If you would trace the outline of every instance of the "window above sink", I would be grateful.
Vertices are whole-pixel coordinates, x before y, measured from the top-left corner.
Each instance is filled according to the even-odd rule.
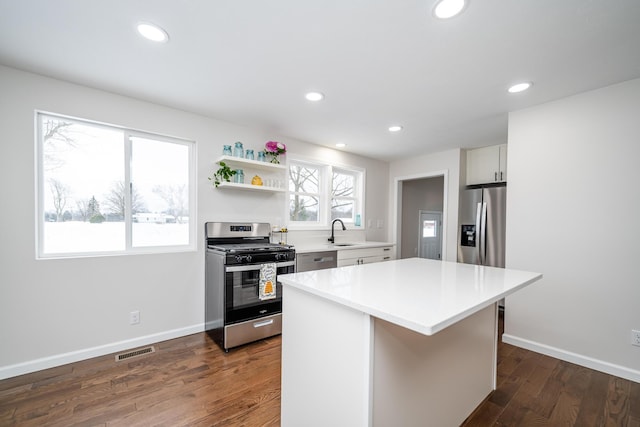
[[[288,224],[291,229],[327,228],[334,219],[341,219],[349,229],[360,228],[364,218],[364,194],[365,170],[361,168],[323,164],[312,161],[289,158],[289,168],[288,185],[289,195],[287,209]]]

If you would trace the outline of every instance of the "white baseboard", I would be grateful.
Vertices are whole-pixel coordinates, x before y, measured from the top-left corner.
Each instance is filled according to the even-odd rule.
[[[640,371],[593,358],[536,342],[506,334],[502,334],[502,342],[509,344],[539,353],[582,366],[635,382],[640,382]]]
[[[204,324],[198,324],[187,327],[171,330],[136,338],[66,353],[46,357],[16,364],[0,367],[0,380],[37,371],[109,354],[144,346],[204,331]]]

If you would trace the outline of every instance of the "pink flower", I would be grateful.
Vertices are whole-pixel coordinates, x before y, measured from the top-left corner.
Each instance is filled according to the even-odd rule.
[[[265,152],[275,154],[282,154],[286,153],[286,148],[285,144],[279,142],[273,141],[268,141],[265,145]]]

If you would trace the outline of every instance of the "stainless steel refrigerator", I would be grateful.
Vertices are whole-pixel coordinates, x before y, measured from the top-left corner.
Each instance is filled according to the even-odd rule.
[[[459,211],[458,262],[505,268],[505,239],[506,217],[506,184],[502,183],[483,186],[471,186],[461,192]]]

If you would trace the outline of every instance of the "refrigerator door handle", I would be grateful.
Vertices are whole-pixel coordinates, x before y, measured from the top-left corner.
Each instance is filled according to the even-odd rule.
[[[480,235],[480,261],[481,265],[486,265],[486,242],[487,234],[486,236],[487,214],[487,203],[483,201],[481,210]]]
[[[475,251],[478,256],[479,264],[483,263],[482,255],[482,251],[481,249],[483,246],[481,222],[482,222],[482,202],[477,202],[476,213],[475,236]]]

